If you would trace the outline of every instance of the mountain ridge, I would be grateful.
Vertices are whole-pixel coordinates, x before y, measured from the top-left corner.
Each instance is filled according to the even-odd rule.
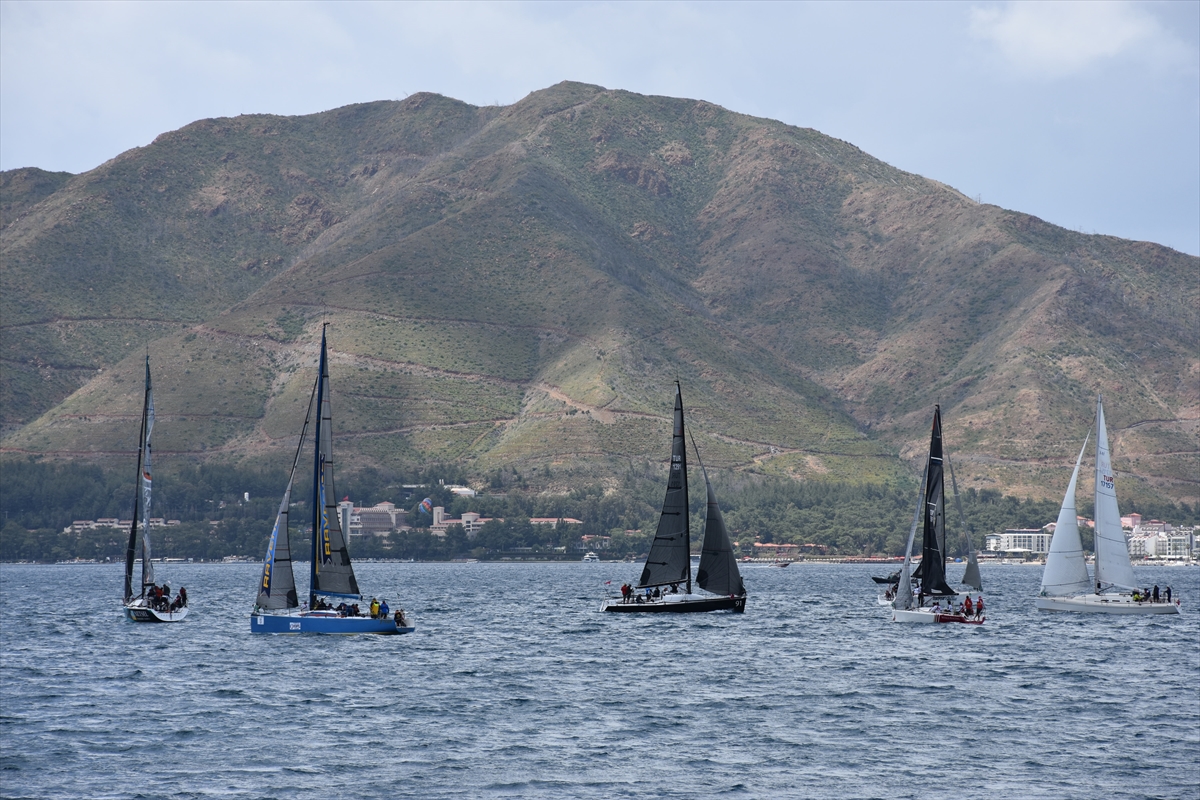
[[[671,380],[683,378],[689,412],[718,468],[775,472],[801,479],[888,480],[906,475],[903,461],[917,458],[933,401],[943,402],[949,444],[973,485],[1044,497],[1083,436],[1097,388],[1121,397],[1109,413],[1144,493],[1200,500],[1194,466],[1200,436],[1197,259],[1154,245],[1066,231],[1026,215],[976,203],[953,189],[883,164],[847,142],[692,100],[649,97],[564,82],[506,107],[478,108],[430,93],[291,119],[258,115],[193,123],[72,179],[25,174],[26,195],[8,197],[18,176],[4,175],[3,398],[6,452],[116,452],[125,432],[96,422],[104,408],[127,407],[136,354],[150,344],[159,387],[173,380],[180,398],[159,397],[182,426],[161,447],[194,457],[270,458],[299,427],[292,419],[322,317],[333,318],[334,384],[344,368],[345,417],[339,436],[353,461],[394,467],[433,460],[460,463],[477,476],[514,464],[549,465],[556,485],[613,472],[627,459],[660,460]],[[128,314],[130,292],[148,281],[158,316]],[[34,285],[47,273],[67,285],[61,297]],[[89,321],[81,311],[91,305],[127,313]]]

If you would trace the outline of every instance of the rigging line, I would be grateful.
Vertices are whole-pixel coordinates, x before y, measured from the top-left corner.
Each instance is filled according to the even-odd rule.
[[[695,442],[694,435],[689,427],[687,431],[688,435],[691,440],[696,455],[697,461],[701,467],[707,486],[708,480],[707,472],[702,460],[698,447]]]
[[[950,472],[956,509],[959,515],[962,534],[967,544],[967,553],[968,557],[974,552],[974,545],[967,527],[962,507],[953,467],[948,456],[945,456],[945,462],[948,467]]]

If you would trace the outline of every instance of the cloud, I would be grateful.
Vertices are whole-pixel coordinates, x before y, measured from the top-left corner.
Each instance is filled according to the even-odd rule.
[[[1004,5],[971,9],[970,32],[978,38],[992,42],[1009,65],[1021,74],[1055,78],[1075,75],[1103,62],[1127,56],[1160,67],[1191,63],[1191,49],[1168,32],[1147,9],[1127,2],[1087,0],[1059,0],[1055,2],[1010,2]]]

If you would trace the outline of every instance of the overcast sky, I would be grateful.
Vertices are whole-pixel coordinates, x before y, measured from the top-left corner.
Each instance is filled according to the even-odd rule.
[[[853,143],[890,164],[946,183],[971,196],[1075,229],[1159,242],[1200,255],[1200,2],[710,3],[22,2],[0,0],[0,169],[34,166],[79,173],[196,119],[245,113],[306,114],[361,101],[401,98],[415,91],[437,92],[475,104],[508,103],[566,78],[639,92],[709,100],[729,109],[809,127]]]

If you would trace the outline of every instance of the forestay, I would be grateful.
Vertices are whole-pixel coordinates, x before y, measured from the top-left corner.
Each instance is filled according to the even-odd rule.
[[[290,552],[289,509],[295,475],[311,418],[317,386],[315,381],[313,388],[285,493],[281,502],[270,538],[264,562],[256,604],[257,608],[274,610],[296,608],[299,604]]]

